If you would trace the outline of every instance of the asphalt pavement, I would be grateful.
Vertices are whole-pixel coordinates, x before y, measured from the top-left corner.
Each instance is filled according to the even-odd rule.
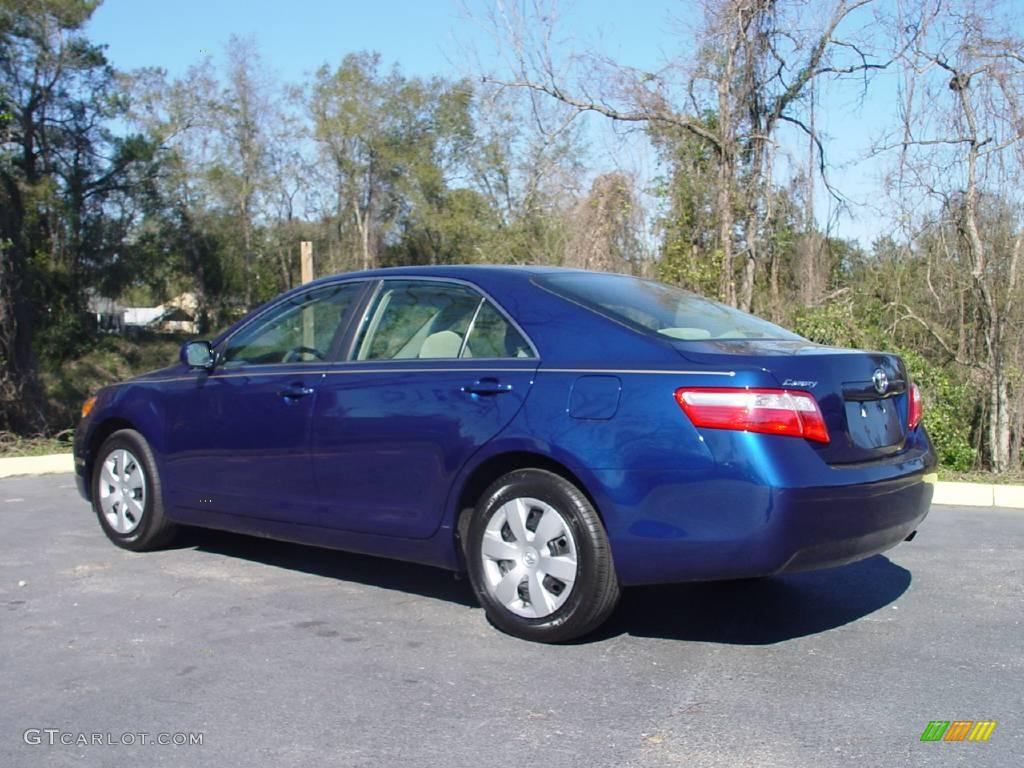
[[[545,766],[757,766],[950,766],[1007,768],[1024,764],[1024,512],[935,506],[913,542],[845,568],[757,581],[629,589],[612,621],[596,635],[568,646],[540,646],[504,636],[488,625],[466,582],[431,568],[214,532],[189,532],[176,548],[144,555],[125,552],[108,543],[69,475],[0,479],[0,691],[0,766],[318,766]],[[923,730],[934,720],[995,720],[988,742],[921,742]]]

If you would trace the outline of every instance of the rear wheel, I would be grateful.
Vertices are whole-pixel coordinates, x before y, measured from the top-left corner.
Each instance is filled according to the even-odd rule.
[[[585,635],[603,623],[614,609],[620,596],[606,533],[593,506],[577,487],[558,475],[544,470],[528,469],[508,473],[489,487],[474,511],[467,537],[467,557],[472,584],[492,623],[511,635],[542,642],[566,641]]]
[[[135,551],[154,549],[166,544],[173,538],[176,528],[164,515],[160,481],[151,449],[141,434],[134,430],[126,429],[114,433],[102,444],[93,467],[92,490],[93,506],[103,530],[109,539],[119,547]]]

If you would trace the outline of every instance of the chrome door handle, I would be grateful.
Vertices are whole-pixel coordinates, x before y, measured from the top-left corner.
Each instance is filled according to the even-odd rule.
[[[307,396],[314,393],[314,389],[310,387],[307,387],[299,383],[294,383],[278,391],[278,394],[282,397],[288,399],[296,399]]]
[[[477,381],[471,384],[460,387],[460,390],[465,393],[480,395],[493,395],[510,392],[514,389],[511,384],[504,384],[495,379],[486,378]]]

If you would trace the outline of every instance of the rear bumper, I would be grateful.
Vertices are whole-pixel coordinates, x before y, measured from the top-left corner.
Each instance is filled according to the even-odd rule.
[[[780,507],[784,510],[783,533],[770,557],[764,563],[769,569],[767,573],[790,572],[838,566],[882,552],[902,542],[912,533],[928,514],[934,489],[933,483],[914,478],[909,482],[905,479],[870,485],[797,492],[787,491],[780,493]]]
[[[759,577],[781,573],[838,566],[882,552],[905,540],[928,514],[934,487],[921,472],[872,483],[803,489],[777,488],[725,480],[681,483],[649,489],[641,503],[629,508],[611,501],[611,512],[605,516],[620,582],[630,585]],[[627,490],[622,486],[610,489],[613,497]]]

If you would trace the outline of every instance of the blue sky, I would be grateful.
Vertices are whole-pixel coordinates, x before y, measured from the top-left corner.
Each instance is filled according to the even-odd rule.
[[[406,75],[470,75],[472,62],[465,49],[474,46],[486,61],[490,44],[477,25],[467,20],[460,0],[292,0],[180,0],[170,3],[147,0],[105,0],[86,29],[93,41],[108,45],[108,56],[116,67],[127,70],[145,66],[164,66],[172,76],[181,74],[210,51],[216,60],[221,57],[231,34],[255,37],[268,68],[285,82],[295,82],[324,63],[336,65],[346,53],[363,49],[380,52],[386,65],[397,61]],[[578,47],[594,46],[616,59],[646,69],[654,69],[681,43],[679,13],[693,13],[694,4],[661,0],[578,0],[566,9],[563,27]],[[832,135],[830,158],[837,166],[833,181],[857,203],[874,198],[881,166],[859,159],[872,135],[880,129],[884,96],[876,95],[861,109],[847,96],[832,96],[819,115],[819,126]],[[597,121],[590,164],[602,171],[619,164],[647,179],[657,173],[651,156],[634,142],[623,143]],[[861,238],[867,245],[874,235],[878,215],[868,207],[853,206],[854,218],[844,217],[837,231],[841,236]],[[479,14],[488,5],[484,0],[466,0],[465,4]],[[823,218],[828,200],[820,193],[819,220]]]
[[[295,80],[325,62],[337,63],[345,53],[357,50],[376,50],[388,61],[398,61],[409,75],[445,74],[465,64],[459,44],[469,41],[486,42],[466,20],[459,0],[291,0],[178,0],[170,4],[151,0],[104,0],[87,29],[94,40],[109,45],[109,55],[116,66],[127,69],[150,65],[165,66],[172,74],[181,73],[207,49],[222,50],[231,34],[256,37],[270,66],[286,80]],[[653,40],[664,41],[677,3],[643,0],[632,4],[607,0],[582,0],[569,14],[573,33],[587,39],[604,40],[610,53],[626,56],[640,64],[656,62],[658,49]],[[475,13],[488,4],[478,0],[466,0]]]

